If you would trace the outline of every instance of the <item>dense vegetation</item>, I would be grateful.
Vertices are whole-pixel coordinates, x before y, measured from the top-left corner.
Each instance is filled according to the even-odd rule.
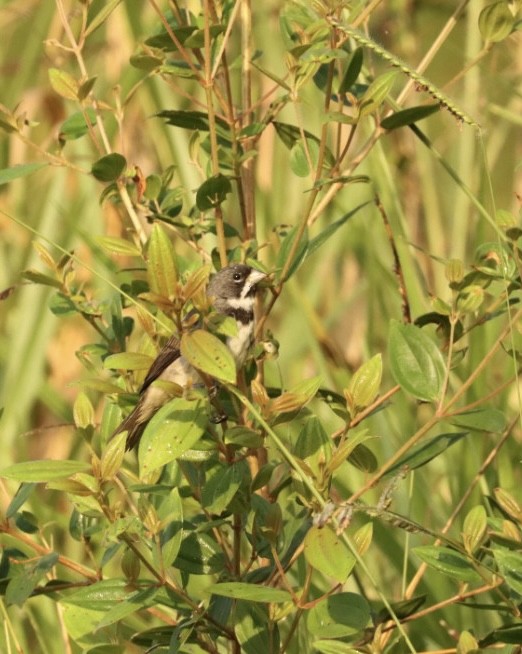
[[[517,1],[486,2],[317,0],[122,2],[118,0],[9,1],[1,9],[3,81],[0,93],[1,165],[0,349],[2,469],[1,652],[327,652],[469,652],[493,647],[513,651],[522,643],[520,608],[522,591],[519,361],[522,270],[520,208],[520,7]],[[125,434],[109,438],[131,406],[155,354],[171,333],[178,333],[185,356],[220,388],[216,394],[170,387],[173,399],[151,420],[137,452],[124,453]],[[204,291],[211,272],[240,260],[271,273],[258,300],[258,343],[239,375],[222,341],[235,327],[212,312]],[[194,310],[206,329],[193,331]]]

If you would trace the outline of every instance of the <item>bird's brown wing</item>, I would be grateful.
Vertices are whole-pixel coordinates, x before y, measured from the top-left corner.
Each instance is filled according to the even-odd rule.
[[[180,345],[179,341],[176,337],[172,336],[167,342],[161,350],[151,366],[147,374],[140,390],[140,396],[150,385],[150,384],[158,378],[164,370],[180,357]]]

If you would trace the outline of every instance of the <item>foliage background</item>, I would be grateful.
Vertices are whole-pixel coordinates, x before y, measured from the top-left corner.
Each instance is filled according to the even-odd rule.
[[[480,126],[480,131],[444,109],[419,124],[433,146],[428,148],[406,127],[387,133],[369,149],[355,173],[369,177],[371,184],[347,184],[309,225],[312,238],[352,208],[378,194],[391,228],[413,319],[434,310],[433,297],[452,302],[446,261],[462,260],[466,272],[479,265],[478,249],[500,238],[484,212],[494,217],[500,209],[520,215],[520,33],[487,44],[477,26],[483,2],[396,2],[346,3],[375,40],[414,69],[428,51],[434,56],[425,74]],[[103,186],[93,177],[66,166],[54,165],[0,187],[0,289],[15,287],[0,311],[1,429],[3,464],[34,459],[86,459],[85,448],[72,426],[79,381],[87,374],[76,353],[97,336],[82,317],[59,318],[48,309],[55,290],[22,282],[21,270],[42,267],[32,244],[36,237],[17,220],[76,255],[92,269],[77,267],[78,281],[97,299],[108,297],[128,261],[101,248],[98,236],[129,236],[129,220],[121,206],[99,201]],[[383,352],[382,393],[394,387],[388,351],[390,319],[402,320],[401,295],[389,238],[380,212],[371,204],[352,218],[286,282],[267,324],[281,345],[278,363],[267,363],[267,385],[291,386],[320,373],[325,386],[340,393],[363,362]],[[175,164],[175,178],[188,208],[194,204],[194,192],[212,171],[202,150],[199,167],[191,158],[198,146],[188,130],[174,129],[153,115],[163,110],[196,108],[183,89],[204,103],[202,91],[177,80],[165,81],[128,64],[147,38],[160,29],[155,3],[106,3],[90,2],[90,16],[97,16],[105,6],[114,9],[89,36],[83,54],[98,100],[123,111],[103,113],[110,146],[148,176]],[[517,326],[513,324],[503,348],[496,349],[486,370],[473,381],[462,400],[463,405],[479,401],[502,412],[513,429],[483,475],[479,471],[500,437],[475,431],[430,464],[396,485],[392,508],[438,534],[455,508],[460,508],[450,528],[458,539],[464,517],[472,507],[482,503],[493,516],[490,497],[497,486],[518,495],[520,447]],[[1,169],[44,159],[43,152],[58,153],[57,139],[61,124],[78,107],[56,93],[49,80],[50,67],[80,77],[75,58],[55,45],[64,39],[64,19],[74,25],[83,3],[5,1],[0,9],[2,78],[1,103],[8,112],[15,111],[30,121],[21,138],[5,133],[1,143]],[[253,163],[258,243],[265,244],[258,257],[270,269],[275,269],[285,227],[298,224],[304,217],[314,178],[296,176],[286,147],[269,126],[257,143]],[[424,534],[413,536],[376,519],[368,563],[381,591],[394,602],[401,598],[419,562],[409,548],[432,541]],[[455,600],[412,625],[410,637],[419,651],[455,648],[462,631],[469,630],[481,637],[505,622],[505,615],[459,607]],[[27,652],[36,641],[43,651],[53,651],[49,633],[59,631],[72,652],[80,650],[66,637],[59,605],[32,599],[23,608],[10,607],[1,651],[17,643]],[[431,416],[431,409],[400,392],[391,405],[366,421],[371,433],[379,438],[370,447],[381,465]],[[281,79],[287,74],[288,55],[279,17],[291,11],[291,4],[275,0],[252,6],[252,43],[257,65]],[[468,323],[478,326],[467,335],[464,360],[449,382],[453,390],[470,377],[492,349],[509,316],[490,320],[488,310],[503,299],[500,283],[467,316]],[[277,119],[319,134],[323,123],[324,94],[307,78],[296,101],[287,102]],[[84,557],[80,545],[66,538],[70,506],[57,494],[51,503],[36,499],[30,506],[40,524],[55,523],[63,530],[59,549],[73,559]],[[453,581],[430,569],[420,585],[434,606],[457,592]],[[255,67],[252,72],[252,93],[259,116],[278,95],[273,80]],[[86,138],[66,143],[65,159],[87,171],[100,154]],[[233,88],[239,98],[241,91],[241,41],[238,27],[228,44]],[[354,492],[369,481],[368,473],[351,467],[339,490]],[[371,79],[390,68],[376,52],[365,49],[365,71]],[[375,127],[369,123],[358,129],[347,162],[359,153]],[[232,194],[223,206],[227,223],[241,230],[237,198]],[[416,105],[430,99],[411,83],[400,106]],[[391,96],[397,98],[410,79],[399,73]],[[17,484],[4,482],[2,502],[7,507]],[[98,423],[102,417],[104,397],[92,393]],[[176,240],[176,253],[185,259],[194,256],[190,248]],[[378,504],[382,486],[365,494],[368,504]],[[357,591],[366,584],[353,578],[344,588]],[[203,248],[209,253],[217,241],[207,235]],[[202,10],[198,3],[189,4],[195,15]],[[366,589],[372,601],[378,599],[374,589]]]

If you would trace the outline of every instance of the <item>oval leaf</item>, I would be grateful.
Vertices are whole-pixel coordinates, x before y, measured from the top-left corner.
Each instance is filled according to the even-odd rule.
[[[396,381],[405,390],[418,399],[428,401],[435,401],[438,397],[442,388],[445,372],[445,364],[441,353],[433,341],[418,327],[408,324],[402,324],[397,321],[392,321],[390,330],[389,343],[391,370]]]
[[[175,398],[162,407],[153,417],[148,424],[141,438],[138,453],[138,458],[142,477],[154,470],[173,461],[196,444],[205,431],[208,419],[206,402],[199,400],[192,401],[181,398]]]
[[[312,567],[318,570],[327,576],[332,578],[340,583],[344,583],[355,565],[355,559],[346,545],[335,533],[329,526],[320,528],[318,527],[312,527],[307,533],[304,542],[304,550],[305,558]]]
[[[198,189],[196,195],[196,202],[197,206],[201,211],[205,211],[217,207],[225,201],[227,195],[233,190],[229,179],[225,176],[221,174],[217,174],[205,181]]]
[[[345,394],[350,411],[354,415],[359,411],[370,405],[376,397],[380,387],[382,376],[382,358],[381,354],[377,354],[364,364],[356,371],[351,380]]]
[[[210,333],[201,329],[195,331],[183,334],[181,341],[181,354],[196,368],[216,379],[233,384],[236,382],[236,366],[232,355],[230,351],[217,337]]]
[[[126,159],[120,154],[114,152],[99,159],[92,165],[91,172],[96,179],[103,182],[110,182],[118,179],[126,167]]]
[[[370,608],[366,600],[360,595],[349,592],[342,592],[331,596],[315,605],[309,612],[307,618],[307,626],[310,633],[319,638],[338,638],[352,635],[361,631],[367,626],[370,619]]]
[[[511,32],[514,26],[515,18],[511,11],[507,2],[503,0],[488,5],[482,10],[479,16],[478,26],[482,36],[486,41],[497,42],[504,40]]]
[[[108,369],[125,370],[148,370],[151,366],[153,362],[153,358],[148,355],[142,353],[128,352],[123,352],[107,356],[104,362],[104,368]]]
[[[50,68],[48,71],[49,79],[52,87],[57,94],[64,98],[71,100],[78,100],[78,94],[79,86],[77,82],[70,74],[55,68]]]

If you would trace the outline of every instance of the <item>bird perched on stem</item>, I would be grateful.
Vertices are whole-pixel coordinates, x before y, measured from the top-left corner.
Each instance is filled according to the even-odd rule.
[[[243,365],[254,338],[254,303],[257,284],[267,275],[244,264],[234,264],[224,268],[213,276],[207,288],[207,294],[215,310],[221,314],[233,317],[237,324],[237,334],[227,339],[227,345],[233,356],[238,369]],[[171,337],[159,353],[148,372],[141,388],[137,405],[134,409],[115,431],[113,435],[127,431],[126,449],[130,450],[138,444],[146,425],[159,408],[170,399],[170,395],[160,384],[154,385],[155,381],[170,382],[182,387],[202,383],[198,373],[188,361],[181,355],[179,340],[175,337]]]

